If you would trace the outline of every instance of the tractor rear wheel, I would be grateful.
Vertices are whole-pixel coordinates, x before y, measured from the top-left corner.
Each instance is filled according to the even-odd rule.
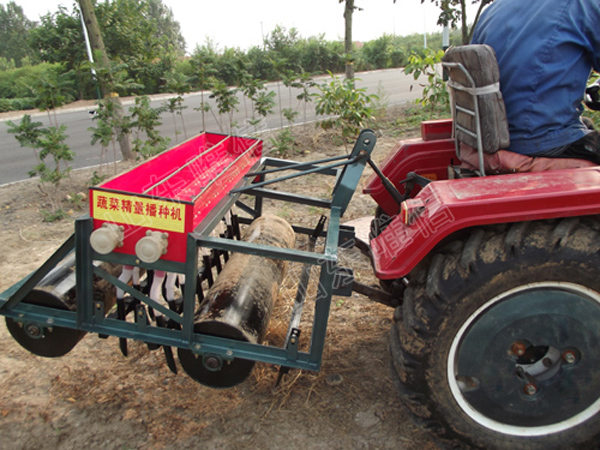
[[[600,223],[593,220],[573,218],[550,222],[526,222],[513,224],[502,229],[473,229],[467,238],[446,245],[413,272],[402,304],[395,312],[391,334],[392,374],[403,400],[418,421],[447,443],[467,445],[474,448],[512,450],[590,448],[598,443],[600,432]]]

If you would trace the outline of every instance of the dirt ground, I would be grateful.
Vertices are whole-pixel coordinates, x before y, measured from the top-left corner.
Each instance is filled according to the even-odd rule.
[[[393,310],[355,294],[351,297],[334,297],[322,369],[319,373],[292,370],[276,388],[277,368],[259,363],[248,380],[230,390],[214,390],[198,384],[185,375],[182,368],[176,376],[168,370],[161,351],[150,352],[145,344],[129,342],[130,354],[126,359],[120,354],[117,338],[99,339],[97,335],[88,335],[65,357],[46,360],[29,353],[12,340],[2,319],[0,326],[0,378],[4,387],[0,390],[0,449],[96,449],[278,449],[282,448],[331,449],[380,449],[433,450],[438,448],[429,441],[426,432],[414,426],[399,401],[389,375],[388,335]],[[0,188],[0,241],[2,245],[0,292],[4,290],[39,266],[73,232],[73,218],[86,213],[85,201],[70,201],[69,219],[51,223],[42,222],[41,211],[49,206],[34,179]],[[278,345],[283,341],[295,292],[291,274],[284,282],[267,337],[268,344]],[[291,222],[314,226],[320,214],[317,208],[302,209],[269,201],[265,208]],[[342,250],[341,262],[351,265],[362,283],[375,283],[368,260],[356,250]],[[317,176],[309,176],[287,184],[290,190],[319,197],[327,194],[332,186]],[[359,189],[344,219],[349,220],[373,214],[375,203]],[[87,192],[85,184],[91,177],[91,170],[76,171],[62,189],[63,196]],[[330,144],[309,144],[311,150],[292,158],[311,161],[345,151]],[[398,139],[383,134],[377,142],[375,160],[381,160]],[[309,323],[311,305],[307,304],[303,325]],[[291,266],[289,274],[300,269]],[[360,185],[371,172],[367,170]],[[104,168],[111,174],[114,168]]]

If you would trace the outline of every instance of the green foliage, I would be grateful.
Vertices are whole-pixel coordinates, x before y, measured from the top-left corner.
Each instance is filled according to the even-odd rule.
[[[77,67],[78,63],[87,60],[85,45],[82,45],[83,37],[79,16],[69,12],[64,6],[60,5],[55,13],[48,13],[40,18],[40,23],[34,28],[31,31],[28,42],[31,49],[35,49],[38,57],[41,61],[52,63],[63,63],[68,71]]]
[[[132,126],[136,133],[133,142],[134,147],[133,150],[145,158],[153,156],[167,149],[170,139],[160,135],[156,128],[161,125],[160,116],[165,111],[165,107],[153,108],[150,105],[150,99],[146,96],[135,98],[135,106],[130,108],[132,122]],[[146,139],[141,138],[145,135]]]
[[[269,114],[272,114],[275,106],[275,97],[276,95],[274,91],[268,91],[263,83],[259,83],[255,84],[253,83],[253,88],[245,91],[245,95],[250,96],[252,107],[252,114],[251,118],[247,119],[247,124],[254,128],[254,132],[258,132],[260,124],[267,124],[264,120]]]
[[[593,123],[596,130],[600,130],[600,111],[596,111],[586,108],[585,108],[582,115],[591,119]],[[588,81],[588,85],[590,85],[597,82],[600,77],[600,74],[592,71]]]
[[[465,0],[431,0],[436,6],[440,7],[441,11],[437,21],[438,25],[450,25],[453,29],[460,25],[461,33],[461,44],[468,44],[471,40],[472,33],[475,26],[484,7],[495,0],[472,0],[472,4],[479,3],[479,7],[474,20],[467,17],[466,12],[466,4]],[[421,0],[421,3],[425,3],[428,0]]]
[[[275,105],[275,97],[276,95],[274,91],[266,91],[266,89],[262,89],[253,96],[254,109],[259,116],[265,117],[272,113]]]
[[[47,71],[44,77],[39,77],[30,88],[34,98],[34,104],[40,111],[48,111],[48,116],[51,124],[57,126],[58,124],[55,112],[56,108],[62,106],[73,99],[69,94],[72,83],[68,73],[62,73],[58,70],[60,66],[56,66],[51,70]],[[52,117],[49,112],[54,111],[54,124],[52,122]]]
[[[40,147],[40,140],[44,132],[41,122],[31,122],[31,116],[26,114],[22,118],[20,123],[17,125],[11,121],[7,121],[8,128],[8,132],[15,135],[16,140],[18,141],[21,147],[27,147],[32,148],[35,150]]]
[[[284,27],[277,25],[274,30],[265,37],[263,46],[268,53],[271,60],[280,62],[285,61],[299,61],[299,44],[302,40],[296,28],[291,28],[289,31]],[[281,71],[281,67],[275,70]]]
[[[82,191],[77,193],[70,193],[65,196],[65,199],[70,207],[76,210],[81,211],[86,207],[86,201],[87,197]],[[96,172],[93,173],[96,174]]]
[[[335,42],[325,41],[323,34],[315,37],[310,37],[301,41],[299,47],[298,65],[306,72],[311,73],[325,73],[328,71],[335,73],[339,73],[344,70],[345,62],[343,57],[344,51],[342,42],[334,41]]]
[[[202,131],[206,131],[205,120],[206,113],[210,111],[210,105],[205,102],[205,90],[211,90],[216,80],[215,76],[217,73],[216,69],[213,64],[213,58],[214,54],[210,48],[207,48],[207,55],[197,51],[190,60],[190,65],[192,76],[189,78],[192,82],[192,89],[196,88],[201,90],[201,100],[199,108],[193,108],[197,111],[201,112],[202,120]]]
[[[220,116],[225,115],[229,117],[229,132],[231,132],[233,125],[233,112],[237,110],[238,100],[236,94],[238,89],[231,89],[223,81],[219,81],[214,84],[210,97],[216,100],[218,112]],[[220,123],[221,131],[223,131],[223,126],[222,121]]]
[[[27,173],[32,177],[39,176],[42,181],[58,186],[61,180],[68,176],[70,169],[67,163],[73,160],[74,154],[64,142],[68,136],[65,133],[67,128],[65,124],[58,127],[50,127],[44,130],[38,140],[39,156],[40,163]],[[52,159],[54,167],[49,168],[45,161],[48,157]],[[61,166],[64,162],[64,167]]]
[[[145,87],[134,79],[130,77],[129,66],[125,63],[119,63],[111,61],[108,66],[98,63],[93,65],[98,81],[103,91],[107,95],[112,95],[115,93],[121,96],[127,96],[142,91]],[[95,61],[101,61],[102,57],[98,52],[95,56]]]
[[[108,162],[107,155],[107,150],[110,144],[112,146],[114,159],[116,164],[116,137],[118,132],[119,122],[118,116],[115,112],[115,109],[119,107],[115,102],[109,101],[99,101],[93,120],[97,123],[97,127],[89,127],[88,131],[92,132],[91,144],[95,146],[96,142],[101,144],[101,164],[104,164],[104,157]]]
[[[342,79],[331,74],[331,82],[325,83],[319,86],[320,94],[313,94],[317,97],[316,106],[316,114],[329,117],[318,124],[324,129],[340,128],[345,142],[355,139],[358,135],[360,131],[373,116],[373,112],[372,103],[376,100],[377,96],[367,94],[365,89],[359,89],[355,87],[353,80]]]
[[[425,109],[421,104],[408,107],[403,111],[403,114],[399,115],[397,119],[394,120],[392,126],[390,127],[395,135],[400,137],[405,135],[408,132],[413,131],[419,128],[421,123],[426,120],[439,119],[447,119],[451,117],[450,112],[446,110],[435,110],[432,115],[430,108]]]
[[[107,118],[96,115],[94,119],[97,123],[97,127],[89,127],[88,130],[92,132],[91,144],[94,145],[97,143],[100,143],[103,149],[103,154],[105,149],[106,149],[114,139],[114,131],[110,124],[109,120]]]
[[[394,48],[394,42],[392,36],[385,34],[377,39],[366,43],[360,52],[361,58],[365,63],[366,67],[371,70],[391,67],[390,60],[391,62],[391,56],[390,54]],[[400,62],[403,60],[400,57]]]
[[[43,217],[43,221],[46,222],[51,223],[53,222],[62,220],[68,217],[69,217],[68,213],[61,208],[59,208],[51,211],[43,210],[40,211]]]
[[[286,128],[278,133],[276,137],[269,139],[272,146],[272,151],[282,158],[292,153],[295,145],[296,145],[294,137],[293,137],[289,128]]]
[[[183,130],[185,139],[187,139],[187,133],[184,118],[182,112],[187,106],[183,106],[183,95],[191,90],[191,79],[180,73],[172,72],[165,79],[166,83],[164,87],[165,91],[178,94],[177,96],[169,99],[165,105],[167,110],[172,113],[174,122],[176,137],[178,133],[175,116],[179,114]]]
[[[171,10],[163,5],[161,0],[110,0],[97,3],[95,7],[96,16],[103,33],[103,40],[110,58],[125,64],[126,75],[123,79],[129,79],[144,89],[142,93],[158,93],[161,87],[160,81],[174,66],[175,61],[183,57],[186,44],[181,36],[179,25],[174,19]],[[43,16],[39,25],[32,30],[29,45],[43,61],[64,63],[67,71],[74,71],[77,75],[79,92],[88,95],[94,95],[89,71],[85,73],[84,64],[87,60],[78,9],[70,11],[61,5],[56,12]]]
[[[74,155],[65,142],[67,138],[65,125],[42,128],[41,122],[32,122],[30,115],[25,115],[18,126],[11,121],[7,121],[8,132],[13,134],[22,147],[32,147],[39,162],[28,173],[31,177],[39,176],[41,181],[40,188],[50,202],[51,208],[49,212],[41,211],[45,216],[44,220],[49,221],[60,220],[65,214],[60,207],[59,190],[60,182],[70,174],[70,168],[67,163],[73,160]],[[46,160],[51,160],[53,164],[49,167]],[[43,187],[49,185],[47,190]]]
[[[409,61],[403,72],[407,74],[412,74],[414,79],[417,80],[423,75],[427,77],[427,84],[420,84],[423,89],[423,97],[416,100],[423,105],[429,105],[431,109],[431,114],[437,108],[449,108],[449,96],[446,88],[446,84],[442,76],[437,69],[444,54],[442,50],[436,52],[432,50],[427,49],[424,58],[414,53],[409,56]]]
[[[178,24],[174,19],[171,11],[162,4],[162,0],[106,0],[96,2],[96,12],[109,56],[114,62],[109,75],[115,79],[109,92],[117,92],[121,96],[138,94],[149,95],[167,90],[168,78],[175,74],[189,80],[190,90],[209,90],[217,79],[229,86],[240,86],[244,92],[249,82],[283,80],[295,83],[302,74],[341,73],[345,66],[344,42],[338,41],[326,41],[323,35],[302,37],[295,28],[288,29],[278,26],[265,36],[264,45],[252,47],[247,52],[234,48],[221,49],[210,40],[195,48],[189,61],[183,59],[184,44]],[[78,10],[59,6],[56,11],[41,17],[39,23],[33,25],[25,40],[29,53],[19,61],[24,65],[31,62],[46,61],[44,65],[11,69],[19,65],[11,56],[0,60],[0,85],[0,99],[32,99],[29,88],[39,76],[44,77],[52,64],[57,64],[61,74],[68,73],[69,86],[63,91],[67,98],[96,98],[96,89],[85,50]],[[403,37],[385,35],[352,52],[356,70],[364,70],[397,67],[406,63],[406,57],[412,50],[422,55],[423,37],[417,34]],[[441,48],[441,33],[427,35],[429,46],[435,49]],[[16,108],[21,105],[1,102],[0,109]],[[199,110],[204,114],[207,110],[203,100]],[[253,92],[246,92],[245,99],[251,99]],[[452,41],[456,43],[453,32]]]
[[[299,114],[299,112],[292,108],[284,108],[282,112],[284,117],[285,117],[288,122],[289,125],[293,124]]]
[[[8,68],[21,67],[25,61],[30,60],[35,52],[27,45],[27,38],[34,25],[32,21],[28,20],[24,14],[22,7],[17,5],[14,1],[10,1],[6,5],[0,4],[0,43],[0,57],[4,62],[2,70]]]
[[[101,183],[108,178],[108,174],[100,174],[96,171],[94,171],[91,178],[90,179],[87,183],[88,186],[95,186]]]
[[[33,98],[31,88],[40,80],[56,77],[58,73],[63,74],[64,70],[59,64],[40,64],[35,66],[27,66],[10,70],[0,71],[0,98],[9,99],[22,99]],[[69,91],[68,96],[74,92]]]

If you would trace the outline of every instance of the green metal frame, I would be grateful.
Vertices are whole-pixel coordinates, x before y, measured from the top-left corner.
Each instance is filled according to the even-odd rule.
[[[332,296],[335,292],[334,279],[338,270],[337,255],[339,243],[352,237],[352,229],[340,225],[341,218],[354,192],[376,142],[375,133],[365,129],[360,135],[350,155],[307,163],[300,163],[264,157],[244,181],[216,206],[194,232],[188,234],[186,263],[178,263],[159,260],[152,264],[142,263],[134,256],[115,253],[101,255],[93,251],[88,241],[93,230],[93,220],[88,216],[76,220],[74,234],[36,271],[0,295],[0,314],[18,321],[34,322],[47,327],[61,327],[187,349],[199,354],[215,354],[226,360],[240,358],[307,370],[319,370],[321,363]],[[194,332],[194,316],[196,305],[196,286],[198,275],[198,247],[251,254],[312,265],[320,267],[319,290],[315,303],[315,311],[309,352],[299,352],[297,339],[289,340],[284,348],[242,342]],[[230,239],[211,237],[210,233],[235,204],[255,218],[262,213],[262,198],[273,198],[277,200],[322,207],[330,210],[327,230],[321,234],[325,237],[324,252],[285,249]],[[181,315],[156,302],[102,269],[95,261],[134,266],[185,274],[186,286]],[[55,267],[74,250],[76,263],[76,312],[22,303],[25,296]],[[93,298],[93,275],[104,279],[149,307],[159,311],[181,326],[180,330],[157,327],[148,323],[143,307],[136,310],[135,322],[131,322],[110,318],[105,315],[103,302]],[[267,185],[310,173],[337,177],[331,200],[323,200],[263,188]],[[255,198],[254,206],[250,207],[240,200],[242,193]],[[268,180],[267,175],[292,169],[294,173]],[[295,232],[309,234],[312,230],[294,226]]]

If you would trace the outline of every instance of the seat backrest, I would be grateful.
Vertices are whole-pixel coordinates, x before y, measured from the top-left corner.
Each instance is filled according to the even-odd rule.
[[[461,141],[477,149],[480,154],[480,160],[483,161],[483,153],[491,154],[508,147],[510,143],[508,125],[505,107],[499,84],[499,70],[494,50],[490,46],[484,45],[465,45],[448,49],[442,59],[442,63],[449,77],[448,85],[450,89],[454,127],[454,136],[457,142],[457,153],[460,159],[459,149]],[[483,162],[480,168],[484,176]]]

